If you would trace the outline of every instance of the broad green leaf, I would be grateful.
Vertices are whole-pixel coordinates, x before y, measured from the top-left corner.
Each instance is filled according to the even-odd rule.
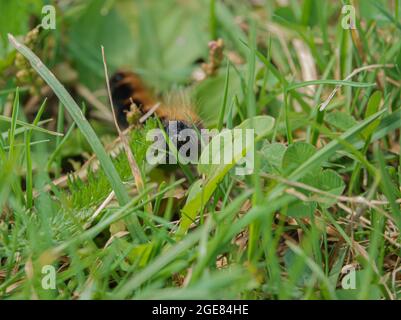
[[[305,162],[316,153],[316,148],[312,145],[308,143],[304,142],[296,142],[289,146],[284,154],[282,162],[282,167],[285,173],[289,174]]]
[[[122,66],[133,65],[137,43],[134,39],[127,23],[113,6],[103,14],[99,14],[104,10],[105,5],[104,1],[86,1],[85,7],[80,14],[74,14],[69,17],[71,27],[67,29],[69,41],[66,44],[70,54],[74,59],[75,63],[74,65],[80,76],[80,81],[86,85],[95,88],[103,84],[104,85],[103,65],[100,53],[100,46],[106,47],[107,59],[109,68],[113,70]]]
[[[380,171],[381,175],[380,184],[381,189],[386,197],[390,204],[391,211],[399,228],[401,226],[401,211],[399,205],[396,200],[400,198],[400,193],[399,189],[392,180],[387,169],[386,168],[384,158],[382,153],[380,150],[376,150],[376,154],[379,164]]]
[[[22,35],[27,33],[30,29],[30,16],[38,15],[40,12],[43,5],[43,0],[26,0],[24,1],[0,1],[0,11],[1,15],[0,24],[0,40],[1,42],[0,49],[3,45],[6,49],[7,45],[7,34],[12,33],[18,35]],[[4,57],[0,51],[0,60]]]
[[[352,115],[349,114],[344,112],[334,111],[335,112],[328,113],[325,117],[325,121],[334,127],[343,131],[345,131],[351,128],[355,125],[357,124],[357,122]]]
[[[332,141],[328,144],[318,151],[306,161],[304,162],[289,175],[288,179],[294,181],[298,181],[303,178],[306,174],[310,173],[312,169],[318,167],[338,150],[341,149],[342,145],[338,139]],[[376,113],[372,116],[366,119],[352,128],[348,130],[339,137],[339,139],[352,143],[356,143],[356,138],[358,134],[370,124],[383,115],[386,111],[386,109],[382,109],[382,110]],[[279,184],[271,191],[269,195],[269,199],[275,199],[278,195],[282,193],[285,188],[285,184]]]
[[[250,119],[248,119],[232,130],[224,130],[214,137],[212,139],[202,152],[200,159],[200,163],[198,166],[199,173],[211,176],[215,172],[222,172],[226,166],[224,163],[216,164],[208,163],[216,153],[220,154],[222,159],[229,159],[229,161],[233,166],[245,154],[245,150],[250,146],[245,145],[249,142],[243,138],[246,129],[253,129],[256,140],[259,140],[268,134],[273,128],[275,122],[274,118],[267,116],[257,116]],[[232,147],[222,144],[228,140],[232,141]],[[228,138],[233,137],[232,139]]]
[[[287,149],[285,145],[280,143],[268,143],[270,144],[265,144],[260,152],[262,155],[262,161],[263,165],[262,170],[267,172],[276,173],[280,173],[282,168],[282,162],[284,154],[286,150]]]
[[[377,92],[373,93],[369,100],[365,114],[365,118],[367,118],[376,113],[379,109],[382,98],[382,94],[381,91],[375,91]],[[380,124],[380,119],[377,119],[377,120],[370,124],[367,128],[362,131],[362,135],[366,141],[369,138]]]
[[[191,186],[189,190],[189,193],[187,198],[187,202],[188,202],[194,199],[196,195],[202,191],[202,180],[196,180]]]
[[[241,129],[254,129],[255,131],[255,136],[257,137],[257,141],[269,134],[272,129],[273,129],[275,121],[275,119],[269,116],[265,116],[261,115],[263,116],[256,116],[250,119],[246,119],[243,123],[236,127],[236,128]]]
[[[139,268],[140,267],[144,267],[148,264],[152,251],[154,247],[154,243],[153,242],[149,242],[149,243],[140,244],[134,247],[130,252],[127,257],[131,263],[138,263]]]
[[[345,184],[343,180],[339,174],[332,170],[328,169],[321,172],[317,180],[318,184],[314,186],[323,191],[328,192],[334,195],[339,196],[341,195],[345,188]],[[321,202],[320,205],[325,208],[328,208],[338,201],[335,199],[328,197],[324,197],[326,202]]]
[[[341,195],[345,188],[345,184],[340,176],[334,170],[329,169],[327,170],[322,170],[316,171],[313,175],[309,174],[300,179],[300,182],[325,192],[327,192],[337,196]],[[316,202],[307,202],[305,203],[298,201],[289,206],[288,211],[288,216],[297,217],[307,217],[311,215],[316,208]],[[323,199],[319,202],[320,206],[324,208],[328,208],[336,203],[336,199],[332,197],[328,197],[318,194],[319,199]],[[297,191],[302,193],[308,196],[314,193],[301,188],[297,188]]]
[[[213,139],[205,148],[201,155],[200,159],[207,159],[207,153],[214,155],[212,151],[219,152],[222,158],[226,155],[230,160],[225,163],[217,164],[198,164],[198,171],[206,176],[206,180],[200,180],[196,182],[196,186],[192,189],[189,197],[182,211],[182,218],[177,235],[180,236],[184,235],[195,218],[197,214],[208,201],[219,184],[225,176],[238,162],[242,158],[255,147],[249,144],[252,142],[247,139],[243,144],[243,134],[244,130],[225,130]],[[255,136],[256,141],[261,139],[273,129],[275,121],[274,118],[267,116],[259,116],[248,119],[234,129],[247,129],[254,128]],[[217,149],[213,150],[213,141],[218,141],[224,135],[228,135],[232,132],[232,145],[238,147],[229,148]]]
[[[194,101],[202,105],[202,110],[200,110],[200,116],[207,127],[217,126],[221,107],[224,99],[226,77],[223,73],[215,77],[206,79],[200,83],[194,88],[193,95]],[[234,72],[230,72],[228,80],[229,84],[227,92],[227,96],[226,100],[228,105],[232,102],[235,95],[240,99],[242,98],[239,79]],[[224,115],[226,122],[228,113]]]
[[[291,217],[302,218],[310,217],[314,212],[316,209],[316,203],[314,202],[306,202],[296,201],[296,202],[288,206],[287,216]]]

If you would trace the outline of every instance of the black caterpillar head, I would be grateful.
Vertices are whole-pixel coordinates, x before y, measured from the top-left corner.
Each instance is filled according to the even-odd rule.
[[[197,161],[200,155],[201,149],[201,142],[200,133],[198,129],[195,125],[191,124],[181,121],[173,121],[163,121],[163,126],[166,133],[169,138],[174,145],[178,152],[180,152],[182,156],[192,161]],[[197,152],[193,153],[189,152],[189,148],[194,148],[196,144]],[[185,149],[181,147],[186,146]],[[166,155],[169,156],[169,153]]]

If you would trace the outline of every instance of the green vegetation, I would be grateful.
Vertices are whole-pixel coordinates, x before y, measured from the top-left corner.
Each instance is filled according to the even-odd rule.
[[[401,107],[401,9],[399,0],[334,1],[324,0],[275,1],[265,0],[60,1],[56,5],[56,29],[34,28],[42,22],[44,0],[0,1],[0,299],[397,299],[401,299],[401,153],[400,149]],[[125,69],[137,72],[159,97],[172,97],[177,90],[195,103],[205,128],[255,128],[254,172],[246,176],[236,175],[235,165],[171,165],[151,166],[146,163],[147,132],[161,125],[153,116],[125,132],[141,177],[132,177],[132,165],[122,147],[113,119],[106,89],[101,48],[104,45],[109,71]],[[352,12],[342,13],[343,5],[353,5],[356,10],[355,30],[342,27]],[[51,283],[44,267],[51,265],[56,269],[55,288],[48,288]],[[245,143],[233,158],[237,160],[253,147]],[[342,282],[354,276],[355,288],[343,288]]]

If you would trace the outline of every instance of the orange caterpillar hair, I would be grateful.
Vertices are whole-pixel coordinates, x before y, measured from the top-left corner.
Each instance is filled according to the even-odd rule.
[[[127,117],[127,113],[130,109],[133,102],[138,107],[142,114],[149,112],[158,102],[150,90],[148,89],[139,76],[132,72],[126,71],[119,71],[110,78],[110,85],[112,93],[113,102],[116,108],[117,118],[121,126],[128,127]],[[166,95],[162,100],[159,107],[156,108],[154,112],[163,122],[172,121],[182,122],[185,126],[189,127],[193,124],[199,126],[201,122],[200,118],[197,114],[189,98],[182,91]]]

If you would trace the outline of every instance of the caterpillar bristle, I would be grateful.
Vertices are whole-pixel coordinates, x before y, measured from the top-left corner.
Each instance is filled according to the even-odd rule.
[[[110,79],[110,84],[113,100],[116,110],[117,116],[120,126],[124,127],[128,127],[127,114],[131,109],[131,105],[135,104],[143,115],[150,110],[159,102],[151,91],[137,74],[129,71],[117,71]],[[187,127],[194,126],[200,127],[202,123],[195,106],[188,93],[185,89],[179,89],[163,95],[160,105],[154,112],[163,122],[172,121],[184,122]]]
[[[144,84],[138,75],[132,72],[126,71],[117,71],[110,79],[110,85],[113,102],[116,110],[117,118],[120,126],[124,127],[128,127],[127,114],[131,109],[131,105],[134,104],[144,113],[152,107],[156,102],[151,92]]]

